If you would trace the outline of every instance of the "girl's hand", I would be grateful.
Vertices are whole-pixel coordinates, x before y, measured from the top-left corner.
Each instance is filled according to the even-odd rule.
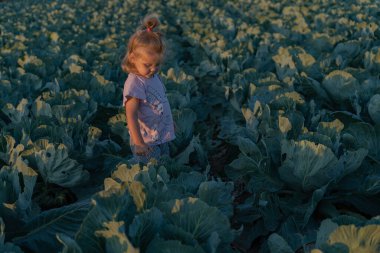
[[[151,150],[151,149],[148,145],[144,143],[145,144],[139,145],[134,145],[135,151],[136,154],[140,156],[145,155],[147,155]]]

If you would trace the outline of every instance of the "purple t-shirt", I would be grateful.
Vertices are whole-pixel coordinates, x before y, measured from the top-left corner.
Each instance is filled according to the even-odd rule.
[[[123,96],[123,106],[125,106],[128,96],[140,99],[140,102],[138,112],[138,121],[141,134],[145,143],[151,145],[158,145],[175,139],[173,120],[169,102],[165,93],[166,90],[157,73],[150,78],[146,78],[133,73],[129,73],[124,85]]]

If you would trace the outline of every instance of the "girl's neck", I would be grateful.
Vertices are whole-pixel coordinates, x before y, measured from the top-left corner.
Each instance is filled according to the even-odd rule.
[[[146,79],[150,79],[154,77],[157,73],[155,73],[149,77],[143,76],[137,73],[135,73],[131,72],[135,75]]]

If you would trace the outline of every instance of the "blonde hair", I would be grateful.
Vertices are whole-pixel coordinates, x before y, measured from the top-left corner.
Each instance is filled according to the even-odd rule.
[[[142,24],[134,34],[130,37],[127,48],[127,52],[123,58],[121,66],[124,72],[136,72],[136,69],[130,58],[132,53],[134,53],[137,48],[144,48],[151,49],[155,52],[159,54],[161,61],[165,51],[165,45],[162,33],[157,29],[160,24],[158,16],[154,14],[150,14],[144,18]]]

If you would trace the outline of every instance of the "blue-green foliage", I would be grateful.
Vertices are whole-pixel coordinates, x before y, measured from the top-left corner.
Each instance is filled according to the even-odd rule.
[[[89,212],[84,219],[75,239],[83,252],[113,252],[108,249],[109,238],[119,237],[119,242],[125,242],[125,250],[131,250],[128,248],[138,248],[144,252],[157,243],[178,243],[194,249],[199,249],[205,252],[216,252],[227,247],[238,234],[231,229],[228,218],[223,212],[225,200],[221,203],[220,199],[226,198],[223,191],[208,192],[200,186],[202,181],[205,183],[206,178],[199,175],[201,180],[197,183],[191,180],[180,182],[182,174],[176,178],[171,178],[163,166],[157,167],[149,164],[143,168],[137,165],[130,167],[122,163],[113,174],[111,178],[106,178],[104,186],[105,190],[98,193],[93,197],[93,205]],[[210,198],[213,193],[214,202],[207,204],[202,198]],[[110,226],[117,226],[118,230],[111,230]],[[202,192],[201,196],[196,194],[197,190]],[[230,191],[229,198],[233,199]]]
[[[200,1],[174,0],[153,2],[112,0],[71,1],[1,1],[0,6],[0,202],[0,251],[29,252],[226,252],[257,250],[264,253],[307,251],[316,248],[326,253],[355,251],[355,239],[350,243],[333,241],[347,230],[366,234],[375,245],[379,239],[370,231],[377,231],[380,206],[380,127],[379,112],[380,28],[377,1],[310,1],[294,4],[288,1]],[[161,17],[161,31],[166,35],[167,51],[160,73],[171,105],[176,131],[176,139],[170,143],[171,158],[165,157],[157,165],[154,161],[145,167],[129,164],[130,150],[124,109],[121,105],[123,83],[127,76],[119,67],[129,39],[144,14],[156,11]]]

